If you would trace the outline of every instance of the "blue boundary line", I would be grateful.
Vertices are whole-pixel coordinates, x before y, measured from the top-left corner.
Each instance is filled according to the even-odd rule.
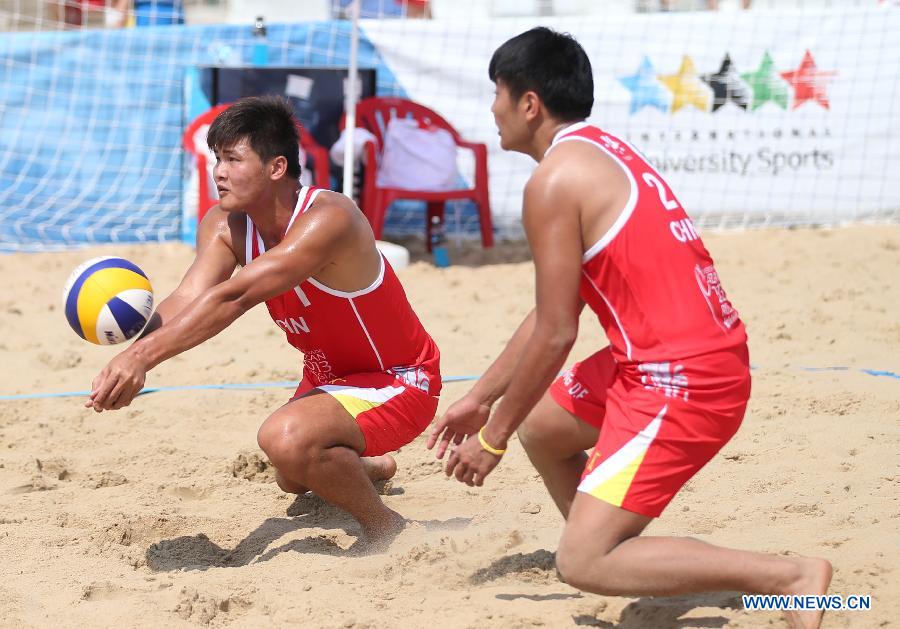
[[[233,383],[202,385],[190,385],[146,387],[138,395],[144,395],[159,392],[205,390],[248,390],[274,388],[294,388],[299,384],[295,381],[282,381],[263,383]],[[0,395],[0,401],[8,401],[70,397],[86,397],[90,395],[90,390],[64,392],[6,395]],[[900,380],[900,374],[888,370],[860,369],[853,369],[841,366],[831,367],[811,367],[799,366],[794,368],[809,372],[848,371],[857,371],[875,377],[885,377]],[[462,376],[450,376],[443,378],[442,383],[451,383],[477,380],[481,376],[469,375]],[[752,369],[759,369],[759,365],[753,365]]]
[[[257,383],[232,383],[201,385],[186,385],[151,387],[145,387],[138,395],[144,395],[158,392],[204,390],[248,390],[274,388],[295,388],[299,385],[297,381],[278,381],[280,382]],[[8,395],[0,395],[0,401],[6,401],[70,397],[86,397],[90,395],[90,390],[78,391]],[[447,383],[477,380],[481,376],[449,376],[442,379],[442,383]]]

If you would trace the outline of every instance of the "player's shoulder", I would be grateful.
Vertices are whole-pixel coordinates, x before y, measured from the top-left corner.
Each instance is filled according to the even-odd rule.
[[[557,189],[574,189],[580,194],[594,194],[601,188],[628,185],[628,179],[621,162],[592,141],[583,141],[574,139],[559,141],[548,153],[535,171],[533,179],[540,181],[543,185]]]
[[[357,232],[361,221],[365,221],[360,210],[350,198],[338,192],[322,189],[316,195],[302,214],[294,223],[288,233],[297,237],[312,238],[323,242],[342,241],[347,239]]]
[[[565,141],[554,145],[534,170],[525,190],[535,192],[541,191],[546,194],[564,194],[574,190],[588,190],[595,187],[597,179],[609,165],[603,159],[602,152],[595,147],[583,142]]]
[[[246,229],[246,216],[242,213],[224,211],[217,203],[207,211],[198,226],[197,232],[198,244],[202,239],[220,238],[231,244],[236,232],[240,231],[243,235]]]
[[[358,209],[355,203],[350,198],[343,194],[338,192],[326,189],[320,189],[312,201],[308,211],[315,209],[325,209],[347,211]]]

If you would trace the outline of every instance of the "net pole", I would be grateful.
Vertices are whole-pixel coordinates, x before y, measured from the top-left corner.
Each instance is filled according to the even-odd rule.
[[[346,84],[344,153],[343,176],[343,185],[342,190],[344,194],[352,199],[353,195],[353,188],[355,153],[354,136],[356,121],[356,116],[358,69],[358,40],[359,36],[358,27],[360,8],[360,0],[353,0],[350,6],[351,22],[352,20],[348,75]]]

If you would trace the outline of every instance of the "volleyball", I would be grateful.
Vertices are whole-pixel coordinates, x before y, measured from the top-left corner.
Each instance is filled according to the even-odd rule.
[[[63,293],[63,308],[69,324],[78,335],[92,343],[102,345],[111,345],[123,342],[137,335],[149,320],[153,306],[153,294],[150,282],[146,275],[137,265],[120,257],[106,256],[88,260],[77,267],[67,280]]]

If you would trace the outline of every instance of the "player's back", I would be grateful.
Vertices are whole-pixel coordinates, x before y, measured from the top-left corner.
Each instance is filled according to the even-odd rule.
[[[584,253],[581,296],[597,314],[607,334],[618,362],[644,372],[654,366],[736,348],[745,348],[746,334],[737,312],[726,298],[710,256],[691,221],[665,181],[637,150],[621,140],[588,123],[578,123],[562,130],[556,137],[551,148],[565,141],[586,141],[610,157],[621,167],[629,182],[630,193],[623,209],[604,235]]]

